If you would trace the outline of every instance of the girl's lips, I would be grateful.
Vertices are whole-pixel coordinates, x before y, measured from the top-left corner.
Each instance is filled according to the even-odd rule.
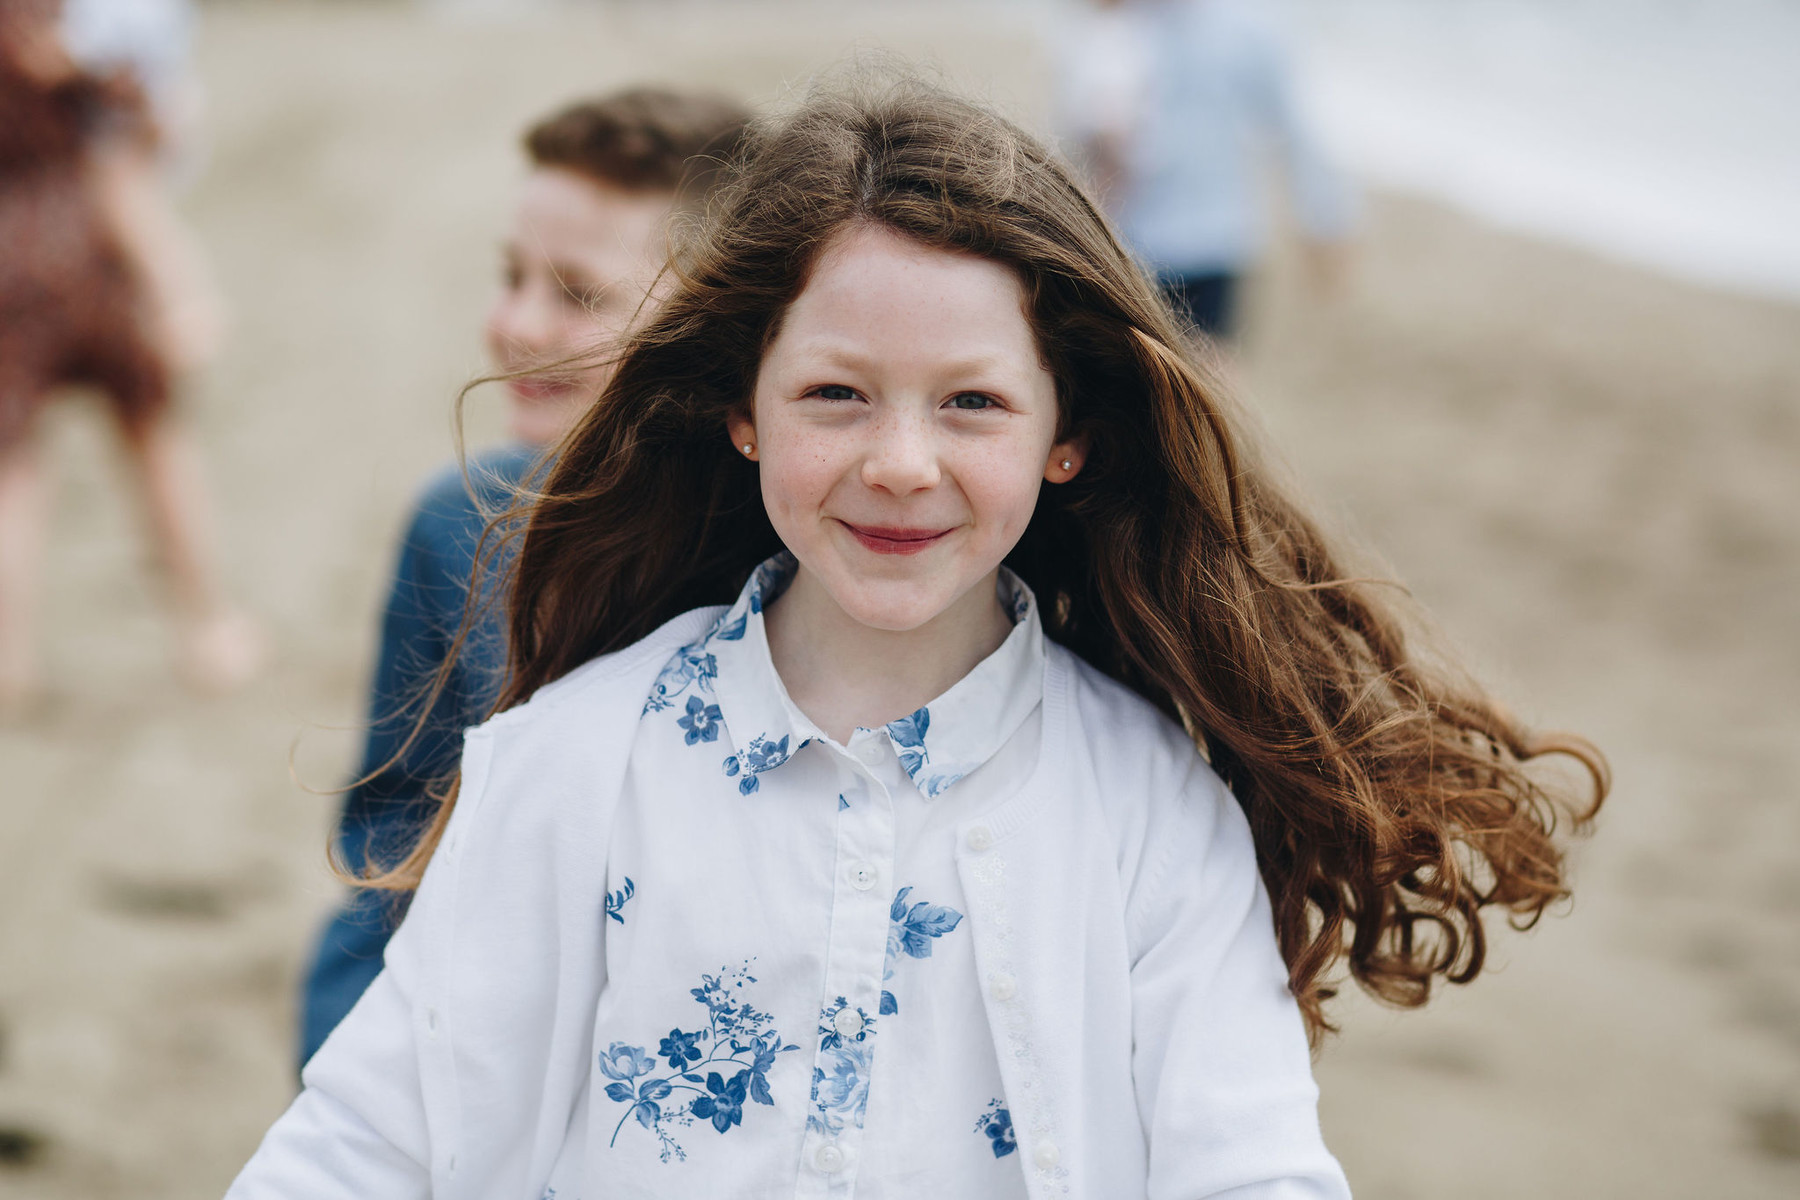
[[[903,555],[916,554],[937,544],[953,530],[947,529],[932,530],[915,528],[860,526],[840,521],[863,546],[875,553]]]

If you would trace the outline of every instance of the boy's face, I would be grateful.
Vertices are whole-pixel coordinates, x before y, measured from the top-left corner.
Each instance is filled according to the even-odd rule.
[[[847,232],[825,250],[761,362],[750,413],[729,423],[739,453],[748,445],[760,467],[762,497],[774,529],[808,576],[856,623],[888,631],[914,631],[962,605],[993,605],[992,575],[1030,522],[1042,481],[1065,482],[1079,472],[1084,453],[1078,441],[1059,442],[1056,388],[1024,315],[1022,286],[1011,269],[986,259],[931,249],[884,229],[864,226]]]
[[[504,250],[502,288],[488,315],[484,332],[493,367],[502,372],[533,370],[577,355],[610,355],[639,312],[664,257],[664,229],[674,199],[669,194],[625,192],[564,168],[535,168],[524,182]],[[559,441],[604,387],[613,370],[610,363],[540,372],[509,381],[510,429],[514,436],[539,446]]]

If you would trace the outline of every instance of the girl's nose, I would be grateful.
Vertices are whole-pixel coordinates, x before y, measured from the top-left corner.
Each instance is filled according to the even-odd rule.
[[[862,478],[865,485],[897,495],[904,495],[936,486],[941,478],[937,449],[931,431],[924,423],[906,416],[897,416],[878,423],[873,430],[873,439],[863,459]]]

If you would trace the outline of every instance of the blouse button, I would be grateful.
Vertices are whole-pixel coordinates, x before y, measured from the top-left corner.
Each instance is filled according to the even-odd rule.
[[[856,864],[850,868],[849,875],[850,882],[857,890],[866,891],[874,886],[878,878],[878,871],[872,864],[865,862]]]
[[[844,1164],[844,1154],[835,1144],[827,1143],[819,1147],[814,1156],[814,1165],[823,1173],[834,1173],[840,1170]]]
[[[1058,1164],[1060,1157],[1058,1147],[1052,1142],[1047,1140],[1037,1144],[1033,1154],[1033,1162],[1039,1169],[1050,1170]]]
[[[1010,1000],[1016,996],[1018,990],[1016,980],[1010,974],[1000,973],[990,977],[990,992],[994,999],[1002,1002]]]
[[[992,847],[993,841],[992,834],[987,827],[978,825],[972,828],[966,833],[965,842],[969,850],[976,852],[984,852]]]
[[[884,760],[884,754],[882,746],[878,739],[870,739],[857,752],[863,762],[871,766],[879,765]]]
[[[833,1019],[833,1026],[839,1034],[845,1037],[855,1038],[862,1030],[864,1025],[864,1018],[854,1009],[846,1007],[838,1012]]]

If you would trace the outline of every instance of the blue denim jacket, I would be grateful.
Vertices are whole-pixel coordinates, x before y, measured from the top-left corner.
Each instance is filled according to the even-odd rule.
[[[463,623],[479,541],[490,517],[508,505],[513,491],[539,457],[536,448],[516,443],[470,457],[466,476],[458,464],[441,471],[423,490],[403,538],[383,617],[379,651],[370,691],[367,739],[355,785],[346,795],[336,833],[340,854],[350,867],[398,860],[433,810],[426,789],[449,776],[458,766],[464,729],[484,720],[499,692],[505,667],[504,603],[487,595],[441,692],[432,700],[429,693]],[[393,900],[371,892],[351,896],[323,929],[303,988],[300,1062],[304,1064],[380,971],[385,943],[400,914]],[[429,699],[429,712],[422,726],[418,721]]]

